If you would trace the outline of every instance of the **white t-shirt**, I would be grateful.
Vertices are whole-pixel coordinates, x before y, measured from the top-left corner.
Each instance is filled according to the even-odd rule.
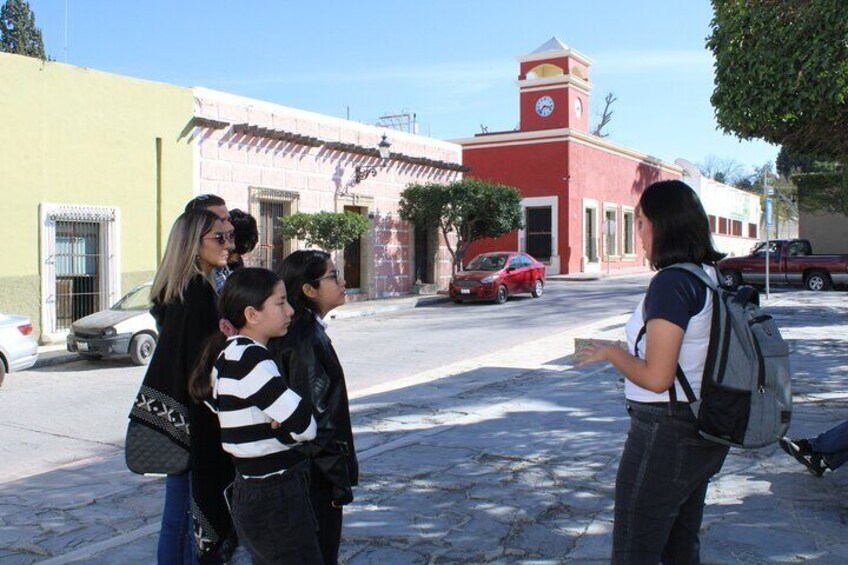
[[[646,322],[643,318],[643,306],[647,297],[653,302],[648,311],[649,319],[660,318],[670,320],[684,329],[684,335],[678,362],[695,394],[699,399],[701,382],[709,344],[712,316],[712,292],[707,290],[705,285],[693,275],[679,270],[668,270],[657,273],[648,292],[641,300],[625,326],[625,331],[630,353],[635,355],[636,340],[642,327]],[[628,400],[650,403],[670,401],[668,392],[656,393],[640,387],[625,378],[625,395]],[[638,358],[645,359],[647,344],[647,334],[639,342]],[[677,401],[686,401],[686,395],[675,377]],[[704,264],[704,269],[713,280],[718,282],[715,269]]]

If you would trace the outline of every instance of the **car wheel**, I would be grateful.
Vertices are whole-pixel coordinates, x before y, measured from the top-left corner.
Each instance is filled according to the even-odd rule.
[[[462,300],[458,298],[453,298],[455,299],[452,299],[455,304],[462,304],[463,302]]]
[[[742,284],[743,280],[741,274],[735,271],[731,271],[724,273],[723,278],[724,285],[732,289],[738,288]]]
[[[103,355],[98,353],[86,353],[78,352],[78,354],[82,359],[90,361],[96,361],[102,359]]]
[[[138,365],[148,365],[156,346],[156,340],[149,334],[138,334],[133,339],[130,346],[130,354],[133,364]]]
[[[814,271],[807,276],[805,283],[806,288],[811,291],[822,291],[829,290],[831,286],[831,282],[827,273],[818,271]]]
[[[6,371],[5,360],[0,355],[0,387],[2,387],[4,379],[5,379]]]
[[[531,291],[533,298],[539,298],[543,295],[544,287],[542,280],[538,278],[535,282],[533,287]]]
[[[508,294],[506,286],[502,285],[498,287],[498,288],[495,300],[496,304],[502,304],[506,302],[508,297]]]

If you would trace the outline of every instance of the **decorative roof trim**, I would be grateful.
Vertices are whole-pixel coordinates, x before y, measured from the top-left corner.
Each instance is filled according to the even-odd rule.
[[[316,137],[302,135],[287,131],[261,127],[243,123],[233,125],[232,130],[233,133],[282,141],[290,142],[302,145],[316,147],[323,145],[324,141]]]
[[[227,128],[230,124],[230,122],[199,116],[194,116],[191,120],[190,125],[194,127],[200,127],[217,130]]]

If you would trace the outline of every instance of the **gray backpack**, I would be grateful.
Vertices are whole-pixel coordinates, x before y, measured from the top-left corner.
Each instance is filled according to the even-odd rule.
[[[712,319],[710,339],[701,387],[701,399],[696,398],[679,365],[676,376],[699,423],[700,434],[705,438],[725,445],[744,448],[759,448],[776,442],[785,435],[790,423],[792,407],[789,349],[772,317],[760,309],[758,292],[754,288],[745,286],[732,290],[717,285],[700,266],[690,263],[679,263],[666,268],[687,271],[702,281],[712,293]],[[676,402],[675,386],[669,389],[671,403]]]

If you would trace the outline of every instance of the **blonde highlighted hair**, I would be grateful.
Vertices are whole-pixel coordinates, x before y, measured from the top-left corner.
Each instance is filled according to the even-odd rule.
[[[207,209],[195,209],[183,213],[176,220],[171,229],[164,255],[155,275],[150,292],[151,300],[157,304],[164,305],[183,299],[183,294],[190,281],[198,274],[205,276],[198,266],[198,260],[203,236],[212,230],[219,219],[217,215]],[[210,280],[214,289],[214,280]]]

